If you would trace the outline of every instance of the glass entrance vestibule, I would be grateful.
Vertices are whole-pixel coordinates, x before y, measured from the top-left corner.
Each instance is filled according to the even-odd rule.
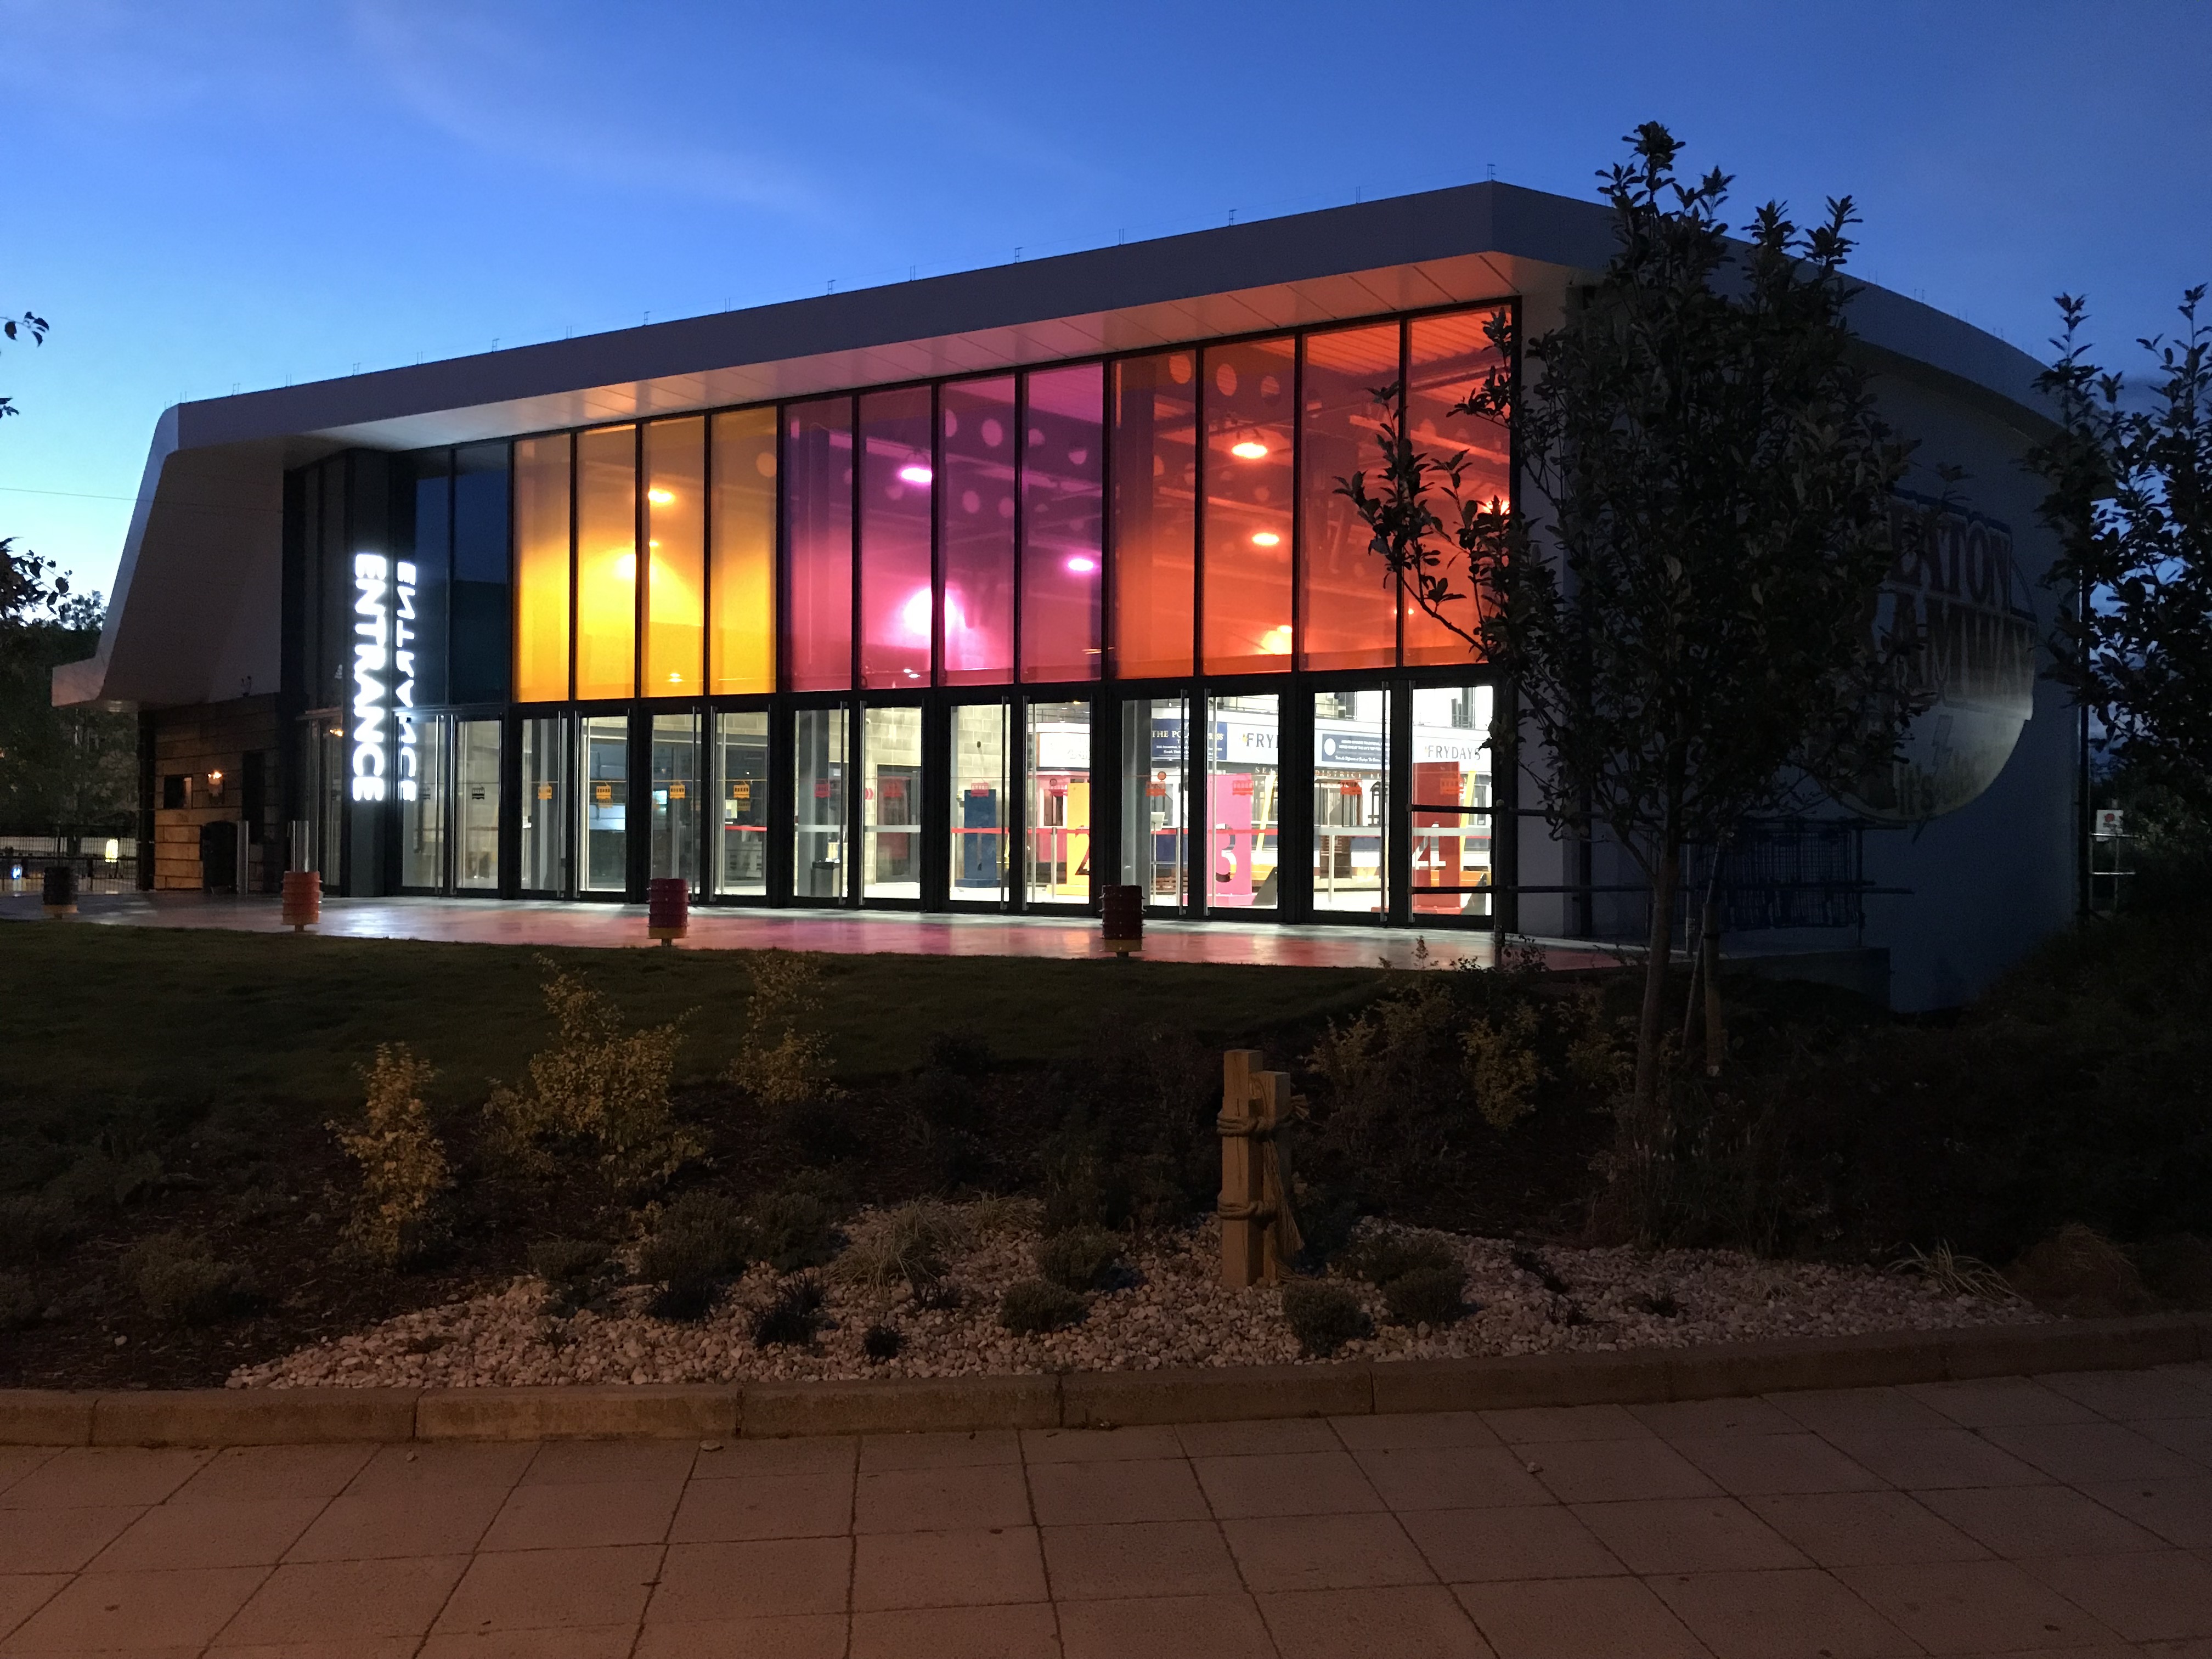
[[[756,699],[739,705],[524,708],[504,714],[425,713],[419,717],[420,787],[402,809],[397,885],[415,893],[640,901],[653,878],[681,878],[700,902],[945,911],[1086,912],[1109,881],[1138,885],[1155,916],[1490,927],[1501,884],[1492,827],[1503,805],[1492,757],[1492,686],[1403,676],[1043,689],[1032,696],[968,690]]]

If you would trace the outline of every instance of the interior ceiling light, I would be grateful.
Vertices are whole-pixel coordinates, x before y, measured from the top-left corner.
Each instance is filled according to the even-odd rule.
[[[649,489],[647,495],[648,501],[656,505],[665,505],[672,503],[676,498],[672,491],[660,488]]]
[[[902,467],[896,475],[902,481],[916,485],[927,485],[933,481],[933,472],[927,465],[916,463]]]
[[[1064,561],[1066,568],[1075,574],[1088,574],[1096,572],[1098,568],[1097,559],[1085,555],[1074,555]]]
[[[1266,444],[1252,440],[1246,440],[1232,446],[1231,453],[1238,458],[1251,460],[1264,459],[1270,453]]]
[[[1252,534],[1250,540],[1255,545],[1269,548],[1278,546],[1282,539],[1279,533],[1269,531],[1261,531]]]

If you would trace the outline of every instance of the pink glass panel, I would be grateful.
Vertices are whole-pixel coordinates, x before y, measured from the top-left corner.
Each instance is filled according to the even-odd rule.
[[[1462,462],[1461,493],[1469,499],[1510,498],[1510,468],[1506,434],[1492,422],[1449,414],[1503,360],[1485,334],[1491,311],[1465,312],[1416,319],[1410,324],[1407,419],[1411,437],[1434,453],[1459,455]],[[1405,661],[1410,665],[1467,662],[1475,656],[1468,642],[1425,611],[1408,595],[1405,602]],[[1468,594],[1464,563],[1455,543],[1447,538],[1437,544],[1447,562],[1441,568],[1455,590]],[[1472,629],[1477,622],[1479,594],[1445,603],[1443,613],[1461,627]],[[1456,514],[1439,490],[1431,505],[1448,526],[1456,522]]]
[[[1193,667],[1196,467],[1197,353],[1186,350],[1120,361],[1112,369],[1114,671],[1122,679],[1188,675]]]
[[[1373,395],[1399,380],[1400,328],[1395,324],[1308,335],[1301,386],[1303,595],[1300,647],[1302,665],[1316,671],[1394,665],[1397,649],[1396,584],[1386,562],[1370,550],[1370,532],[1350,501],[1338,492],[1341,481],[1359,472],[1370,495],[1382,487],[1376,438],[1382,410]]]
[[[1094,363],[1031,374],[1027,378],[1023,479],[1022,629],[1023,678],[1031,682],[1097,678],[1100,674],[1103,471],[1103,368]]]
[[[869,688],[922,687],[930,684],[932,623],[931,513],[933,478],[930,436],[931,389],[919,386],[865,394],[860,400],[862,462],[860,502],[861,678]]]
[[[1202,530],[1204,667],[1208,675],[1281,672],[1291,666],[1291,645],[1293,342],[1285,337],[1209,349],[1203,354],[1201,381],[1206,440]]]
[[[786,453],[782,471],[788,590],[787,653],[790,690],[846,690],[852,684],[853,478],[852,400],[838,398],[789,406],[786,415]]]
[[[1015,381],[1011,376],[948,383],[940,389],[940,430],[944,487],[938,494],[943,582],[943,682],[951,684],[1003,684],[1012,680],[1015,529]]]

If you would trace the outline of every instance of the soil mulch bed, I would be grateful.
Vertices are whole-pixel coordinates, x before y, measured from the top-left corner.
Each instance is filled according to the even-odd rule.
[[[957,1306],[922,1306],[905,1286],[878,1291],[842,1284],[834,1272],[815,1274],[823,1291],[823,1323],[811,1345],[760,1345],[751,1336],[755,1317],[792,1279],[760,1266],[733,1284],[706,1318],[690,1323],[651,1316],[652,1287],[629,1285],[565,1317],[537,1278],[418,1311],[234,1372],[232,1387],[330,1385],[478,1386],[887,1377],[1285,1363],[1302,1358],[1275,1290],[1229,1291],[1219,1285],[1217,1233],[1210,1222],[1136,1242],[1121,1287],[1094,1293],[1082,1324],[1038,1336],[1013,1336],[998,1325],[999,1298],[1008,1285],[1032,1275],[1036,1233],[1027,1224],[986,1235],[948,1263]],[[2026,1303],[1955,1295],[1919,1275],[1759,1258],[1729,1251],[1529,1247],[1497,1239],[1429,1234],[1449,1241],[1468,1266],[1467,1315],[1436,1328],[1390,1326],[1375,1287],[1348,1279],[1375,1320],[1375,1334],[1340,1349],[1341,1359],[1396,1359],[1491,1356],[2029,1322],[2045,1317]],[[861,1348],[865,1333],[878,1324],[896,1328],[904,1344],[895,1358],[872,1360]]]

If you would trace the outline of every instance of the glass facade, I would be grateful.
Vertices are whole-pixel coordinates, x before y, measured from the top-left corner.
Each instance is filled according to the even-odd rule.
[[[421,797],[392,805],[371,879],[422,891],[641,899],[647,878],[680,876],[704,899],[808,904],[1086,908],[1107,879],[1133,883],[1159,913],[1482,923],[1493,916],[1492,691],[1464,637],[1413,605],[1376,554],[1342,483],[1377,469],[1376,436],[1395,404],[1418,443],[1457,461],[1467,493],[1503,497],[1511,479],[1503,432],[1451,411],[1502,364],[1478,306],[422,451],[388,461],[394,531],[419,567]],[[343,482],[365,464],[340,456],[287,496],[317,568],[306,599],[323,634],[343,623],[337,571],[356,532]],[[310,856],[351,860],[351,831],[332,827]],[[1450,613],[1468,629],[1480,614],[1471,597]]]

